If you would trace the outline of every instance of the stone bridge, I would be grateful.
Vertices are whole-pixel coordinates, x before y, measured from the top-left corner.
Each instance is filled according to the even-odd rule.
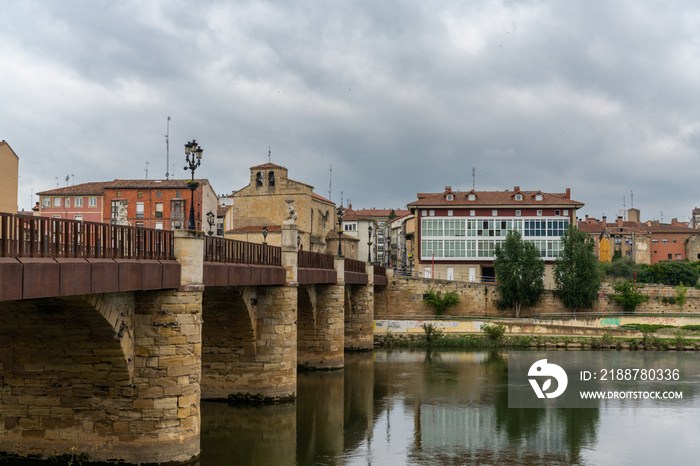
[[[284,224],[282,248],[205,236],[202,232],[154,230],[85,222],[0,214],[0,460],[16,458],[46,459],[81,455],[91,461],[138,463],[187,462],[200,452],[200,399],[245,398],[264,400],[294,399],[297,389],[297,368],[338,369],[344,366],[344,350],[371,350],[374,308],[386,301],[386,274],[384,268],[338,256],[296,250],[297,225]]]

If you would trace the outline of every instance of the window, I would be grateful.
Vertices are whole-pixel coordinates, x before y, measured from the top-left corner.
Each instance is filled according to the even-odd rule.
[[[429,216],[433,216],[435,215],[435,211],[434,210],[430,210],[429,212]]]
[[[521,216],[521,210],[516,210],[515,213],[516,216]]]
[[[668,239],[662,239],[662,243],[665,244],[669,243],[668,242]]]
[[[535,196],[535,200],[538,201],[542,201],[543,199],[543,198],[542,194],[538,194]]]
[[[622,243],[622,239],[620,238],[615,238],[614,240],[614,244],[620,246]]]
[[[162,197],[162,191],[158,190],[156,193],[156,197],[159,199],[163,198]]]
[[[677,259],[675,260],[680,260],[681,258],[681,254],[679,253],[677,253],[675,257]]]
[[[652,239],[652,244],[656,244],[658,243],[658,239]]]
[[[516,194],[515,196],[515,200],[518,201],[522,201],[523,197],[522,194]]]
[[[78,207],[82,207],[82,203],[83,199],[82,197],[76,197],[74,201],[75,206]]]
[[[118,209],[120,201],[112,201],[111,204],[111,217],[112,223],[116,223],[117,218],[118,220],[119,211]]]
[[[428,211],[427,210],[423,210],[422,212],[422,216],[426,216],[428,215]]]
[[[121,191],[117,191],[117,197],[120,198],[122,197],[122,193]]]
[[[144,218],[144,203],[142,202],[137,202],[136,205],[136,218]]]
[[[135,226],[138,227],[143,228],[144,226],[144,222],[142,221],[137,221],[136,223],[135,221]]]
[[[163,228],[163,222],[155,222],[155,229],[158,230],[162,230]]]
[[[357,223],[344,223],[344,231],[357,231]]]
[[[542,216],[542,210],[537,210],[537,216]]]
[[[546,224],[545,220],[524,220],[524,236],[529,237],[540,237],[545,236]]]
[[[461,236],[465,236],[465,224],[464,220],[444,220],[444,236],[448,237]]]
[[[143,193],[142,191],[138,191],[137,196],[139,199],[143,198]]]
[[[471,193],[468,196],[468,200],[470,201],[474,201],[476,198],[475,194]]]
[[[475,216],[475,210],[470,210],[470,216]]]
[[[465,257],[465,240],[445,240],[444,245],[444,257]]]
[[[453,216],[453,210],[448,210],[447,215],[449,216]]]
[[[176,191],[176,198],[180,198],[182,197],[181,192],[182,191]]]
[[[568,216],[569,215],[568,210],[565,209],[563,212],[564,217],[565,216]]]
[[[53,199],[53,203],[54,207],[60,207],[61,205],[61,199],[57,197]]]
[[[171,218],[171,229],[182,229],[184,225],[185,201],[180,199],[181,200],[171,200],[171,212],[170,214]]]
[[[80,221],[84,220],[83,219],[83,216],[81,215],[74,215],[74,219]]]
[[[560,210],[555,210],[555,216],[560,216]]]
[[[670,252],[668,255],[668,260],[671,260],[672,259],[672,255]]]
[[[275,186],[275,175],[274,171],[270,171],[268,174],[268,180],[269,186]]]
[[[263,185],[263,177],[261,172],[257,172],[256,175],[256,186],[258,187],[262,187]],[[180,197],[179,195],[176,197]]]
[[[433,236],[443,236],[443,220],[439,219],[423,219],[422,222],[422,236],[426,237]]]
[[[65,207],[70,207],[70,198],[68,197],[66,197],[64,203]]]
[[[449,201],[453,201],[454,197],[452,194],[448,194],[446,197],[446,200]]]
[[[561,237],[568,228],[568,220],[547,220],[547,237]]]
[[[677,239],[673,239],[673,243],[676,243],[677,241]]]
[[[96,207],[96,202],[97,198],[95,197],[90,197],[89,200],[89,207]]]
[[[498,210],[494,209],[492,211],[492,216],[497,216],[498,214]]]
[[[440,240],[422,240],[422,255],[424,258],[439,257],[443,257],[443,242]]]
[[[156,202],[155,205],[155,218],[163,218],[163,203],[161,202]]]
[[[43,197],[45,198],[42,198],[42,203],[43,207],[50,207],[51,205],[51,198],[47,197]]]

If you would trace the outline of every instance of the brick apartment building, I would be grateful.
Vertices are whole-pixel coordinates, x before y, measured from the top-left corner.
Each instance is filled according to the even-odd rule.
[[[76,185],[39,192],[39,216],[94,222],[103,222],[103,194],[104,186],[110,182],[90,182]]]
[[[92,182],[40,192],[39,215],[49,217],[109,223],[116,219],[118,202],[126,201],[127,219],[130,225],[158,229],[186,229],[188,223],[191,194],[186,180],[116,180],[107,182]],[[207,179],[199,179],[199,185],[194,193],[195,203],[195,220],[197,230],[208,231],[209,226],[206,221],[206,213],[210,211],[216,215],[218,210],[218,199]]]
[[[115,180],[104,185],[104,197],[102,217],[105,223],[111,222],[117,218],[117,206],[122,201],[127,201],[127,220],[131,225],[157,229],[186,229],[188,224],[191,196],[190,190],[186,180]],[[209,226],[206,222],[206,214],[211,211],[216,215],[218,208],[218,197],[208,181],[204,179],[198,179],[199,184],[194,193],[195,219],[196,229],[200,231],[208,231]]]
[[[416,255],[414,259],[416,267],[421,274],[450,279],[463,279],[467,281],[491,281],[495,280],[494,261],[496,246],[504,241],[509,231],[514,230],[519,232],[524,240],[532,242],[538,248],[546,266],[546,281],[551,283],[551,265],[561,251],[560,238],[567,229],[569,224],[575,221],[577,210],[585,204],[571,199],[569,188],[563,193],[547,193],[540,191],[523,191],[517,186],[511,191],[481,191],[457,192],[447,186],[442,193],[418,193],[418,200],[407,205],[416,218]]]

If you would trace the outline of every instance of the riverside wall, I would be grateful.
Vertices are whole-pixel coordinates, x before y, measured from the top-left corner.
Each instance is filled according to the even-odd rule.
[[[375,307],[375,320],[422,320],[435,315],[433,309],[423,302],[423,295],[430,290],[446,292],[456,291],[460,298],[460,303],[445,313],[454,316],[514,317],[515,313],[513,309],[502,311],[496,308],[495,302],[498,298],[496,285],[398,276],[389,277],[389,282],[385,293],[386,297],[381,300],[381,305]],[[670,313],[700,313],[700,290],[693,290],[682,308],[677,304],[668,304],[663,302],[664,298],[675,296],[675,289],[666,287],[649,287],[642,291],[650,295],[649,301],[638,306],[637,312]],[[541,302],[534,306],[521,308],[520,317],[531,317],[541,314],[572,313],[572,309],[567,309],[558,298],[554,297],[553,291],[547,289]],[[612,292],[611,286],[604,286],[593,309],[578,309],[577,313],[585,314],[622,313],[622,307],[609,297]]]

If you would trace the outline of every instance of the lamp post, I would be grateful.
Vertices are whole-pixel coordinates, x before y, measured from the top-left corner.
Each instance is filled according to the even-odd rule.
[[[372,228],[371,224],[369,224],[368,229],[368,263],[372,263],[371,256],[372,235]]]
[[[268,230],[269,229],[265,226],[264,225],[262,229],[263,239],[263,244],[267,244],[266,237],[267,239]]]
[[[342,206],[342,205],[337,209],[338,225],[338,234],[339,238],[338,253],[338,257],[342,256],[342,236],[343,232],[342,227],[342,219],[344,214],[344,210]]]
[[[299,251],[301,240],[301,238],[298,234],[297,239],[297,247]]]
[[[196,226],[194,216],[194,192],[199,185],[194,180],[194,173],[197,167],[201,166],[201,160],[203,151],[193,138],[193,140],[185,144],[186,164],[183,170],[191,170],[192,178],[188,183],[188,187],[191,191],[191,201],[188,225],[188,230],[196,230]]]
[[[214,217],[215,217],[212,211],[208,211],[206,215],[208,226],[209,224],[209,233],[208,231],[209,236],[213,236],[213,230],[212,230],[214,223]]]

